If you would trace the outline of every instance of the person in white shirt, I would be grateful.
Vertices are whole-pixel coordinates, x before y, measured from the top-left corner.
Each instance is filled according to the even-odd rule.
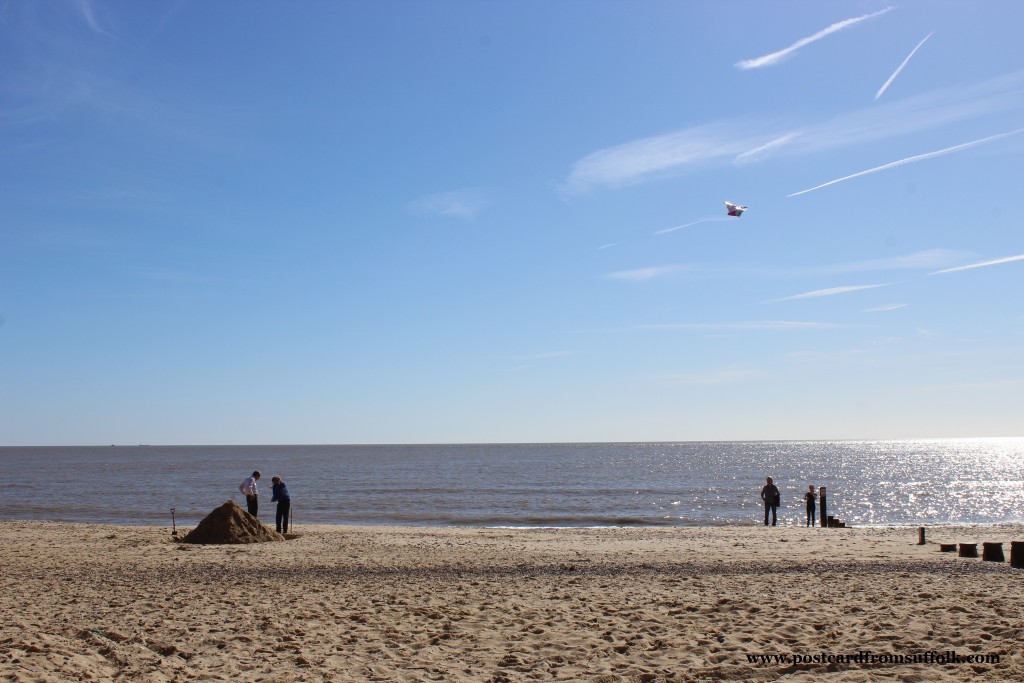
[[[245,495],[248,511],[252,516],[256,517],[258,512],[258,493],[256,481],[260,479],[261,473],[258,471],[254,471],[252,475],[246,479],[239,487],[240,492]]]

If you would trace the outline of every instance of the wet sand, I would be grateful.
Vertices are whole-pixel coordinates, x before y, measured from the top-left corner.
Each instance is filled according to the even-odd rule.
[[[401,527],[302,526],[293,541],[247,545],[195,546],[172,542],[171,529],[11,521],[1,526],[0,679],[11,681],[589,681],[595,683],[678,681],[991,681],[1024,680],[1024,571],[1009,567],[1010,540],[1024,540],[1024,526],[929,528],[927,545],[917,546],[917,528],[828,529],[741,527],[511,530]],[[938,543],[1003,541],[1007,563],[985,562],[938,551]],[[998,656],[999,661],[942,663],[949,654]],[[781,655],[786,661],[750,662],[759,655]],[[895,656],[922,658],[917,664],[889,661]],[[859,654],[862,661],[839,661]]]

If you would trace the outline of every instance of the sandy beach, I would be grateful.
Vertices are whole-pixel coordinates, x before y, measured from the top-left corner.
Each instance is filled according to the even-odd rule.
[[[1024,571],[1009,567],[1010,540],[1024,540],[1023,526],[929,527],[927,545],[917,546],[917,528],[808,529],[801,527],[632,528],[523,530],[401,527],[302,526],[292,541],[243,545],[197,546],[173,542],[169,528],[13,522],[1,526],[0,673],[4,681],[589,681],[595,683],[722,680],[743,681],[1024,681]],[[1004,541],[1005,564],[940,553],[938,543]],[[953,654],[985,661],[946,661]]]

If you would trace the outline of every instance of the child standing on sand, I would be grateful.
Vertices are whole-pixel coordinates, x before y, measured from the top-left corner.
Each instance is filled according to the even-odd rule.
[[[816,494],[814,485],[809,485],[808,491],[805,494],[807,517],[806,527],[814,527],[816,519],[816,502],[817,494]]]

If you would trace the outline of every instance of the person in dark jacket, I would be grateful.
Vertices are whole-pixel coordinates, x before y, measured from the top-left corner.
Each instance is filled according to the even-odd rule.
[[[766,484],[762,489],[760,495],[765,505],[764,525],[768,527],[769,521],[769,512],[771,516],[771,525],[776,527],[777,521],[777,509],[780,503],[781,494],[771,477],[767,477]]]
[[[290,496],[286,485],[279,476],[272,477],[272,497],[271,502],[277,502],[276,519],[276,529],[278,533],[287,533],[289,520],[290,508]]]

